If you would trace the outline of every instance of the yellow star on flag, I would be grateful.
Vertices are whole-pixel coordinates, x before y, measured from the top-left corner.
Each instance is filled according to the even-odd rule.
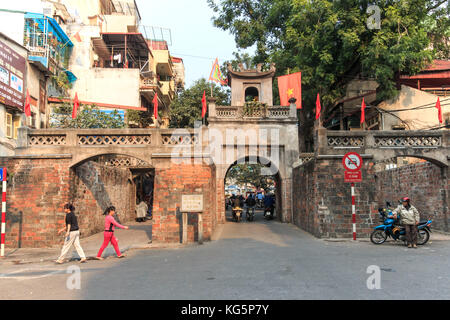
[[[292,88],[287,90],[288,97],[292,96],[294,93],[294,89]]]

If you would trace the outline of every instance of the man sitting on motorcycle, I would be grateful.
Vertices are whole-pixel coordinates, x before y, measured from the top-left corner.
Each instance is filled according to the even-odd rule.
[[[271,195],[264,197],[264,201],[265,211],[268,211],[269,209],[271,217],[273,217],[274,212],[274,208],[275,200],[273,196]]]
[[[406,237],[408,248],[417,248],[417,226],[420,220],[420,216],[418,211],[415,207],[410,204],[410,200],[407,196],[401,199],[402,205],[399,206],[393,211],[394,219],[400,218],[400,223],[405,227]]]
[[[255,210],[256,201],[253,195],[254,194],[249,194],[249,195],[245,201],[245,203],[247,206],[247,210],[246,212],[248,216],[248,214],[251,209],[253,214],[254,214]]]

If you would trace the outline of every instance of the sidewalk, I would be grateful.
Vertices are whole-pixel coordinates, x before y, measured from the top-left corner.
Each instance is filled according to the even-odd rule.
[[[180,247],[182,244],[153,244],[151,240],[152,228],[152,221],[147,221],[142,223],[134,222],[124,223],[131,228],[128,230],[116,229],[115,235],[118,240],[121,252],[126,254],[127,251],[135,249],[170,248]],[[0,259],[0,265],[5,264],[24,264],[44,262],[55,261],[60,255],[62,247],[62,241],[60,246],[55,248],[24,248],[5,250],[5,258]],[[87,238],[81,239],[81,245],[88,260],[92,260],[97,254],[103,241],[103,231]],[[103,258],[115,257],[116,254],[111,244],[109,245],[102,254]],[[74,260],[79,260],[79,257],[74,247],[72,247],[72,252],[67,255],[65,261]]]

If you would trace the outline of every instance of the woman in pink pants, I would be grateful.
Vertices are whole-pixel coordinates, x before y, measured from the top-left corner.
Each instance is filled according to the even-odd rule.
[[[123,229],[130,229],[126,226],[123,226],[116,222],[113,216],[115,213],[115,207],[111,206],[105,210],[104,215],[106,215],[105,220],[104,241],[97,255],[96,259],[103,260],[101,256],[104,250],[108,245],[111,242],[117,254],[118,258],[122,258],[124,257],[120,252],[117,240],[114,235],[114,231],[115,227]]]

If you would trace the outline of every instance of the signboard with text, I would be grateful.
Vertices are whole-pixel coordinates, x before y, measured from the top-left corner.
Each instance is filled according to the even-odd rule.
[[[25,58],[21,56],[0,40],[0,103],[18,108],[23,111],[24,109],[24,89],[26,62]]]
[[[203,195],[182,195],[182,199],[181,212],[190,212],[195,213],[202,212],[203,210]]]

